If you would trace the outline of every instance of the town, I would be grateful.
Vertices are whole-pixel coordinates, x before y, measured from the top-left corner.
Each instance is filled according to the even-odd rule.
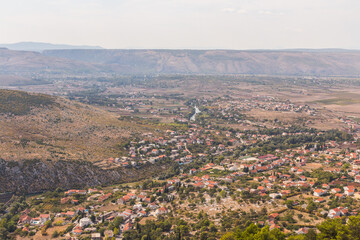
[[[109,169],[116,168],[140,168],[147,164],[160,166],[166,163],[172,167],[171,171],[151,179],[109,186],[102,186],[74,189],[58,189],[37,195],[24,197],[13,197],[8,203],[1,205],[1,212],[17,236],[30,239],[198,239],[227,239],[225,234],[230,234],[233,228],[241,226],[245,229],[251,223],[272,233],[276,232],[282,236],[303,236],[315,233],[318,225],[329,219],[347,219],[353,216],[357,216],[360,205],[360,152],[358,148],[360,133],[360,126],[357,121],[351,118],[340,118],[344,130],[319,130],[305,126],[312,120],[301,121],[298,125],[288,123],[280,119],[263,121],[248,115],[249,111],[260,109],[261,111],[303,114],[315,119],[319,113],[316,108],[297,105],[290,102],[268,97],[256,97],[251,100],[230,100],[226,98],[191,101],[174,118],[168,129],[155,133],[149,132],[133,138],[123,145],[123,155],[115,155],[97,162],[98,167]],[[191,110],[195,105],[200,106],[200,111],[191,120],[185,109]],[[15,213],[8,219],[7,214]]]

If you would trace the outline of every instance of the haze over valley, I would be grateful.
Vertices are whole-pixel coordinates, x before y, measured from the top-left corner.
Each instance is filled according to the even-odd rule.
[[[0,57],[0,240],[48,240],[52,239],[81,240],[251,240],[257,239],[282,240],[360,240],[360,34],[356,30],[359,24],[358,1],[292,0],[218,1],[159,0],[147,1],[80,0],[76,1],[15,0],[2,3],[0,11]]]

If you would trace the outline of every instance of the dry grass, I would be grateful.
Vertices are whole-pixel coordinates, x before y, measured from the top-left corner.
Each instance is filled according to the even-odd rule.
[[[118,115],[93,107],[86,106],[82,104],[74,103],[64,99],[58,99],[59,105],[51,108],[37,109],[33,109],[29,115],[10,117],[0,116],[0,151],[3,152],[2,157],[6,160],[11,160],[32,159],[36,158],[43,159],[77,159],[93,161],[103,160],[102,159],[119,155],[122,149],[118,145],[120,144],[133,133],[149,132],[153,130],[155,126],[131,122],[127,120],[119,120]]]

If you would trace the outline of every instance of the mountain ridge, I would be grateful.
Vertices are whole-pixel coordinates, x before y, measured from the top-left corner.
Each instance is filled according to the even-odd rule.
[[[16,43],[0,44],[0,48],[6,48],[10,50],[31,51],[41,52],[45,50],[56,49],[104,49],[100,46],[79,45],[58,44],[49,43],[41,42],[18,42]]]
[[[339,76],[356,77],[360,76],[360,51],[356,50],[310,50],[286,51],[236,50],[143,50],[136,49],[130,50],[77,49],[69,50],[47,50],[42,53],[26,51],[19,51],[4,49],[0,49],[0,75],[15,76],[32,76],[38,74],[74,74],[78,75],[104,73],[129,75],[144,74],[200,74],[221,75],[232,74],[288,76]]]
[[[349,76],[360,75],[360,51],[351,51],[345,50],[317,52],[313,51],[265,51],[257,50],[251,51],[235,50],[141,50],[52,50],[44,51],[43,55],[48,56],[76,61],[102,65],[110,71],[122,74],[225,74],[292,75],[341,76]]]

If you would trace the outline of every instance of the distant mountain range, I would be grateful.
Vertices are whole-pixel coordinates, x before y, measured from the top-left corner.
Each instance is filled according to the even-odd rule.
[[[87,71],[98,71],[99,69],[94,64],[76,61],[62,58],[58,58],[49,56],[45,56],[40,53],[31,51],[17,51],[6,49],[0,48],[0,75],[7,75],[27,73],[52,72],[69,72],[73,73]]]
[[[0,48],[7,48],[11,50],[30,51],[34,51],[41,52],[45,50],[53,50],[58,49],[56,50],[63,49],[103,49],[102,47],[98,46],[88,46],[84,45],[80,46],[70,45],[60,44],[56,44],[37,42],[21,42],[17,43],[5,44],[0,44]]]
[[[109,71],[126,74],[156,74],[160,73],[169,74],[250,74],[281,75],[304,75],[327,76],[337,75],[338,76],[360,76],[360,51],[354,50],[330,49],[319,49],[313,50],[309,49],[281,50],[250,50],[246,51],[238,50],[115,50],[105,49],[103,50],[45,50],[42,55],[48,56],[76,61],[102,65]]]
[[[332,49],[313,49],[275,50],[250,50],[246,51],[236,50],[125,50],[99,49],[74,49],[46,50],[42,52],[18,51],[0,48],[0,75],[13,76],[27,76],[39,73],[64,73],[81,74],[97,73],[138,74],[238,74],[271,75],[312,76],[360,76],[360,51],[356,50]]]

